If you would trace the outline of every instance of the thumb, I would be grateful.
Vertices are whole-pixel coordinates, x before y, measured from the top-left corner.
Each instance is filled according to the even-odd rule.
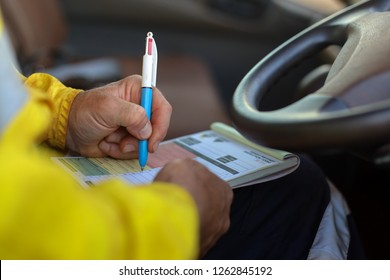
[[[113,110],[110,111],[114,113],[114,125],[119,126],[125,127],[128,133],[139,139],[146,139],[150,137],[152,133],[152,127],[150,122],[147,117],[146,113],[143,107],[137,104],[124,100],[120,98],[116,98],[116,103]]]

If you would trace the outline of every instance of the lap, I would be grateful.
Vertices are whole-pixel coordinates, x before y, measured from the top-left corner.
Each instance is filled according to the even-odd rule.
[[[324,175],[318,167],[307,158],[301,156],[301,163],[298,169],[292,173],[279,179],[251,186],[235,189],[231,212],[231,225],[228,231],[206,255],[203,259],[306,259],[324,212],[329,202],[330,196],[329,186]]]

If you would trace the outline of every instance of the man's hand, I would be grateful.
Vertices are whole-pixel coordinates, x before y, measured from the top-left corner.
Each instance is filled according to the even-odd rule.
[[[140,105],[141,87],[142,79],[139,75],[134,75],[113,83],[78,94],[72,104],[68,119],[66,143],[68,148],[79,153],[84,156],[95,157],[109,156],[122,159],[131,159],[137,157],[138,145],[138,139],[149,139],[149,151],[154,152],[166,135],[168,129],[172,111],[172,107],[157,88],[153,88],[153,103],[151,121],[148,120],[145,111]]]
[[[171,182],[181,186],[191,194],[197,206],[200,219],[200,256],[203,256],[227,230],[230,224],[230,207],[232,202],[233,194],[232,190],[228,183],[222,180],[199,163],[191,159],[186,159],[182,160],[176,160],[169,163],[157,174],[155,181]]]

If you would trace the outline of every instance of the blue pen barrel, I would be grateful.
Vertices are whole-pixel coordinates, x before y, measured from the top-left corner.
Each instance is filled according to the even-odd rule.
[[[151,116],[152,102],[152,88],[150,87],[144,87],[142,88],[141,99],[141,105],[145,110],[148,118],[150,121]]]
[[[151,87],[144,87],[142,88],[141,97],[141,106],[145,109],[147,117],[148,117],[149,121],[151,117],[152,103],[152,96],[153,92]],[[146,139],[144,140],[140,140],[139,143],[139,161],[141,168],[145,167],[147,162],[148,156],[148,140]]]
[[[148,140],[140,140],[139,143],[139,163],[142,169],[143,168],[146,166],[146,165],[148,157]],[[144,152],[141,152],[142,151]]]

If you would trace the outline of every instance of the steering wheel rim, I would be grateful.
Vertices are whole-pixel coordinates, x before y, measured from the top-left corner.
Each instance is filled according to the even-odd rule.
[[[241,81],[234,94],[232,115],[234,124],[241,133],[250,140],[270,147],[294,150],[307,150],[329,148],[343,148],[360,147],[368,143],[380,144],[390,139],[390,130],[386,128],[390,122],[390,99],[386,100],[387,90],[390,86],[390,63],[383,59],[386,51],[383,45],[390,45],[390,33],[372,35],[377,27],[390,22],[390,13],[383,13],[377,20],[379,12],[386,12],[390,10],[390,1],[375,0],[361,2],[323,20],[303,31],[284,43],[255,65]],[[316,92],[309,95],[292,104],[280,109],[272,111],[261,111],[257,109],[261,103],[261,99],[278,79],[295,65],[307,57],[319,52],[329,45],[338,45],[343,47],[333,66],[324,86]],[[361,99],[372,86],[379,83],[386,85],[376,93],[378,99],[366,104],[353,101],[355,94]],[[376,44],[377,67],[373,67],[367,75],[365,67],[354,70],[358,66],[364,66],[371,63],[367,49],[368,44]],[[363,81],[368,76],[369,82]]]

